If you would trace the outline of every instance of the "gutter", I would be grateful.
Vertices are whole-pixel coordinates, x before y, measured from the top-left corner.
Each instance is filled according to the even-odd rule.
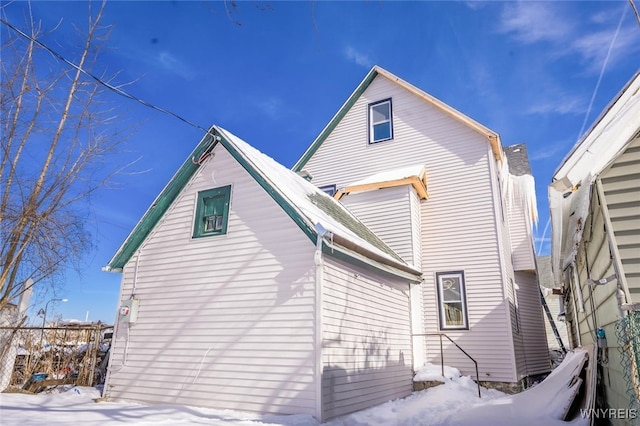
[[[332,233],[328,231],[319,223],[314,226],[317,233],[316,245],[316,249],[314,253],[315,275],[315,296],[316,300],[315,307],[315,380],[315,416],[318,421],[322,422],[322,384],[323,364],[322,360],[323,336],[322,319],[324,275],[324,263],[322,255],[323,240],[325,236],[332,238]]]

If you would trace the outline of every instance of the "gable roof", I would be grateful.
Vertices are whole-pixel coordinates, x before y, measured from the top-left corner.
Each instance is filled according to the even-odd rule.
[[[490,144],[495,157],[499,160],[503,159],[500,138],[498,134],[479,123],[438,99],[380,67],[375,65],[369,72],[326,126],[294,166],[292,170],[300,171],[335,128],[342,119],[373,81],[378,76],[385,78],[417,96],[428,103],[474,130],[485,136]]]
[[[214,125],[158,196],[130,234],[104,269],[108,271],[120,271],[141,245],[164,214],[200,166],[210,155],[218,144],[224,147],[230,154],[256,181],[293,220],[312,242],[316,243],[318,237],[317,224],[331,232],[330,241],[325,241],[323,246],[328,253],[339,254],[353,262],[366,263],[382,270],[414,280],[418,280],[420,272],[407,264],[389,247],[338,202],[312,184],[259,151],[231,133]],[[194,161],[197,157],[203,161]]]
[[[637,134],[640,127],[640,71],[637,71],[625,86],[609,104],[582,137],[572,148],[562,161],[553,176],[553,182],[567,178],[571,185],[576,185],[589,175],[594,176],[598,175],[616,158],[620,155]]]
[[[559,283],[563,269],[576,257],[577,244],[582,238],[583,225],[588,214],[591,186],[599,175],[612,164],[640,134],[640,71],[637,71],[624,87],[603,111],[590,128],[572,148],[557,169],[548,188],[548,195],[552,233],[552,265],[555,277]]]

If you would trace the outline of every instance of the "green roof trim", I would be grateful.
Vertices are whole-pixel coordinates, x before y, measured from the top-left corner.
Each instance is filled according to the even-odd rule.
[[[279,188],[270,181],[269,177],[264,175],[256,164],[236,147],[234,143],[226,138],[223,130],[213,125],[209,131],[158,196],[114,256],[103,269],[107,271],[120,272],[143,243],[200,166],[191,159],[207,157],[219,143],[272,198],[298,226],[315,245],[317,238],[317,232],[312,224],[301,213]],[[371,231],[365,226],[338,209],[331,198],[322,199],[311,195],[311,200],[314,205],[355,233],[361,238],[393,259],[396,264],[381,261],[359,252],[357,247],[338,249],[333,243],[329,249],[325,241],[322,250],[327,254],[367,269],[373,269],[417,282],[421,274],[406,263]]]
[[[310,239],[315,243],[317,233],[298,213],[292,206],[270,182],[261,174],[257,170],[256,166],[249,163],[241,153],[237,151],[233,145],[223,135],[216,131],[216,136],[220,136],[220,142],[227,150],[231,155],[257,182],[291,218]]]
[[[378,74],[378,70],[377,66],[374,66],[339,110],[303,155],[293,167],[293,170],[297,172],[302,170],[302,169],[310,159],[314,155],[325,140],[333,131],[338,124],[368,87]]]
[[[196,147],[191,154],[180,167],[176,173],[154,201],[134,228],[118,251],[103,269],[107,271],[121,271],[124,266],[147,237],[190,179],[195,173],[199,166],[192,161],[193,158],[200,158],[213,150],[217,142],[213,140],[213,136],[210,131]]]
[[[403,259],[400,257],[375,234],[361,222],[357,220],[352,216],[346,213],[345,209],[339,207],[337,203],[334,199],[318,194],[309,194],[308,197],[314,205],[337,221],[353,231],[361,238],[375,247],[393,258],[400,263],[404,263]]]

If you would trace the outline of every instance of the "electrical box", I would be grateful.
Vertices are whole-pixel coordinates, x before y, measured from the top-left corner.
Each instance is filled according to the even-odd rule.
[[[119,313],[119,321],[125,323],[135,323],[138,315],[139,301],[138,299],[130,299],[122,302],[120,306]]]

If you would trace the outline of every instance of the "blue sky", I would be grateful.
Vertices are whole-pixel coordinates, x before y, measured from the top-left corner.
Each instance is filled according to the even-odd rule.
[[[536,234],[536,248],[548,254],[550,228],[544,233],[548,217],[546,188],[556,167],[582,134],[640,66],[640,27],[627,0],[599,2],[375,2],[239,2],[234,10],[230,2],[143,2],[113,1],[107,4],[103,24],[112,25],[111,35],[95,69],[117,74],[115,82],[137,97],[171,111],[203,127],[216,124],[226,128],[286,166],[293,165],[374,64],[381,66],[499,133],[504,145],[526,142],[537,187],[540,220]],[[166,183],[201,138],[203,132],[176,119],[114,94],[110,100],[116,106],[122,125],[134,128],[121,151],[113,159],[113,167],[138,160],[129,172],[117,175],[111,185],[94,195],[86,228],[92,235],[95,247],[80,263],[80,272],[68,270],[63,289],[34,298],[35,312],[51,297],[66,297],[70,301],[50,305],[49,312],[67,318],[114,321],[121,277],[101,270]],[[86,23],[86,2],[50,2],[32,2],[33,15],[48,29],[58,29],[40,39],[65,56],[77,41],[75,26]],[[2,2],[4,17],[18,27],[24,27],[25,2]]]

